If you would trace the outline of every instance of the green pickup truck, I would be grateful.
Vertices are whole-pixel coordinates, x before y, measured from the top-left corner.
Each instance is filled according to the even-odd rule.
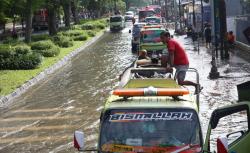
[[[149,25],[147,26],[143,26],[145,27],[141,30],[140,41],[140,50],[145,49],[147,50],[148,56],[150,56],[150,58],[153,54],[157,55],[162,54],[162,51],[167,49],[165,44],[162,43],[160,37],[161,32],[165,31],[165,30],[162,25]]]
[[[177,84],[175,80],[170,78],[140,78],[136,77],[135,73],[150,72],[164,74],[165,68],[135,68],[133,67],[126,70],[121,79],[119,88],[114,90],[106,102],[103,109],[100,119],[100,128],[98,144],[96,149],[92,149],[84,150],[84,133],[80,131],[76,131],[74,135],[74,146],[80,151],[94,151],[100,153],[214,153],[216,149],[218,153],[250,153],[250,139],[249,126],[250,99],[247,101],[217,109],[213,112],[209,124],[205,143],[203,143],[203,139],[201,125],[199,117],[199,96]],[[237,126],[232,118],[225,124],[227,127],[232,126],[237,131],[231,131],[224,137],[212,139],[213,133],[221,119],[236,113],[246,117],[245,125],[247,124],[244,131],[241,127],[238,131]],[[172,98],[177,95],[179,99]],[[219,132],[224,134],[224,128],[223,132]]]

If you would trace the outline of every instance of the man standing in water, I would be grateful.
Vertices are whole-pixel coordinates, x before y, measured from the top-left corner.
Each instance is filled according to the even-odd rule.
[[[176,69],[177,79],[179,85],[189,85],[194,86],[196,90],[195,93],[198,94],[198,93],[202,88],[199,86],[201,85],[190,81],[186,81],[185,79],[186,73],[189,67],[189,61],[186,53],[182,46],[175,40],[171,38],[170,33],[166,31],[163,31],[160,36],[163,43],[167,45],[168,50],[169,54],[169,61],[170,67],[167,66],[167,71],[171,71],[173,66]],[[199,91],[198,90],[199,88]]]

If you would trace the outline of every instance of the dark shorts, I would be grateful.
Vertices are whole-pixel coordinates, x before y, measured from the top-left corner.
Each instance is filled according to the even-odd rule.
[[[211,37],[206,37],[205,40],[206,38],[206,43],[211,43]]]
[[[186,73],[189,67],[189,65],[178,65],[174,66],[176,70],[176,74],[177,76],[176,77],[178,81],[184,81],[185,79]]]

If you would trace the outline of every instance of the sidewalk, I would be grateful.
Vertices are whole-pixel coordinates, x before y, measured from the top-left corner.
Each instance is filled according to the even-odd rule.
[[[238,97],[236,85],[250,80],[250,58],[250,54],[246,55],[243,55],[244,52],[236,48],[235,50],[230,51],[230,58],[221,60],[220,55],[216,60],[216,64],[221,77],[213,80],[209,79],[209,74],[211,71],[212,49],[207,49],[204,45],[204,43],[200,44],[199,51],[194,49],[194,46],[191,38],[186,38],[186,36],[175,36],[174,38],[182,44],[189,58],[190,68],[194,68],[198,70],[200,83],[203,88],[200,95],[200,115],[202,122],[202,128],[204,132],[207,128],[207,123],[209,122],[210,116],[213,110],[219,107],[232,104],[237,103]],[[191,73],[187,73],[186,80],[195,81],[194,77]],[[213,135],[217,138],[221,133]],[[246,58],[248,57],[249,59],[245,59],[241,58],[242,56]],[[202,133],[205,135],[206,133]]]
[[[241,49],[242,51],[246,51],[250,53],[250,45],[248,45],[244,43],[237,41],[235,43],[237,48]]]
[[[245,60],[250,63],[250,45],[245,44],[238,41],[235,42],[235,46],[234,48],[230,48],[229,51],[230,56],[229,59],[229,61],[231,57],[236,56]],[[205,48],[211,55],[212,53],[212,49],[214,49],[215,46],[212,46],[211,48],[207,49],[205,45],[205,39],[202,43],[201,37],[199,41],[199,45],[200,50],[204,50]],[[218,47],[218,59],[216,60],[220,59],[220,50]],[[197,49],[198,43],[198,42],[195,42],[195,45]],[[187,38],[190,39],[192,38]]]

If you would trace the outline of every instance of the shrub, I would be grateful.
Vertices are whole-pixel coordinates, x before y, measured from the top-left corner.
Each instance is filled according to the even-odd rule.
[[[77,36],[79,36],[85,33],[83,32],[85,31],[79,30],[70,30],[66,31],[61,33],[61,34],[65,36],[67,36],[73,38]],[[60,33],[58,34],[60,35]]]
[[[51,48],[43,53],[43,56],[47,57],[51,57],[59,55],[60,51],[60,48],[57,46],[55,46]]]
[[[50,40],[46,40],[48,41],[41,41],[35,42],[31,44],[31,49],[34,50],[47,50],[53,47],[54,45],[54,43]]]
[[[108,18],[104,18],[98,21],[106,25],[108,20],[110,20]]]
[[[59,27],[58,30],[61,31],[66,31],[70,29],[69,27]]]
[[[32,53],[33,54],[28,54],[20,56],[17,56],[5,59],[5,60],[0,61],[0,69],[8,69],[12,70],[23,69],[33,69],[40,65],[41,61],[42,63],[42,58],[40,54],[36,54]]]
[[[33,43],[32,42],[31,48],[35,53],[39,53],[45,57],[52,57],[57,56],[60,52],[60,48],[54,44],[51,40],[47,40],[49,41],[40,41]]]
[[[97,34],[93,31],[87,31],[88,36],[93,37]]]
[[[69,37],[61,35],[56,35],[58,36],[54,36],[53,39],[54,43],[58,45],[60,47],[66,48],[69,47],[73,46],[73,42],[72,39],[69,38]]]
[[[40,34],[38,35],[33,35],[31,36],[31,40],[34,42],[44,40],[49,40],[50,38],[48,34]]]
[[[81,30],[70,30],[68,31],[62,32],[61,34],[65,36],[67,36],[71,38],[75,41],[82,41],[87,40],[88,36],[88,35],[85,31]]]
[[[44,50],[34,50],[35,53],[38,53],[44,56],[45,57],[52,57],[57,56],[60,52],[60,48],[58,46],[54,45],[54,46],[48,49]]]
[[[29,46],[27,45],[18,45],[13,48],[16,55],[17,54],[22,54],[22,55],[31,53],[31,50]]]
[[[0,48],[0,60],[5,58],[9,58],[15,55],[15,53],[13,49],[10,45],[1,45]]]
[[[84,35],[82,35],[74,37],[74,41],[84,41],[88,39],[88,37],[85,33]]]
[[[11,69],[11,70],[26,69],[32,69],[37,67],[42,61],[41,55],[32,53],[29,47],[24,45],[22,46],[17,46],[13,48],[4,46],[0,47],[0,70]]]
[[[22,56],[17,56],[11,59],[10,58],[10,63],[7,65],[9,65],[9,69],[33,69],[39,66],[42,61],[42,56],[39,54],[31,53],[33,54],[26,54]]]
[[[73,25],[71,28],[71,30],[81,30],[81,26],[79,25]]]
[[[83,24],[81,27],[82,30],[91,30],[95,29],[95,26],[92,24]]]
[[[33,53],[31,54],[27,54],[23,56],[21,56],[18,58],[17,59],[18,63],[17,61],[16,67],[17,65],[19,69],[33,69],[39,66],[42,61],[42,56],[39,54]],[[13,69],[15,69],[14,67]]]
[[[22,42],[17,40],[19,39],[13,39],[12,37],[8,37],[6,38],[2,41],[4,45],[5,44],[9,44],[14,45]]]
[[[104,29],[105,28],[105,24],[101,23],[102,22],[98,22],[95,24],[96,28],[100,29]]]

